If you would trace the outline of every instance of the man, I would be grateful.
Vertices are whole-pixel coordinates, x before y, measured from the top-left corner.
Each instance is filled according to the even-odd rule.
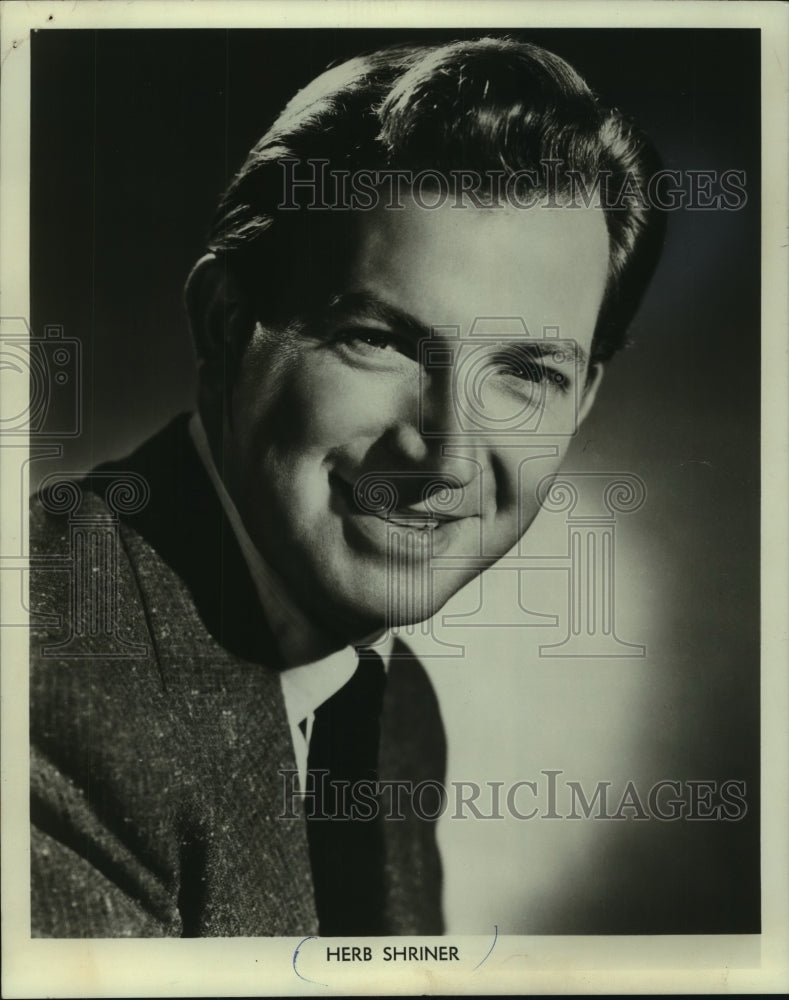
[[[605,362],[620,345],[658,254],[662,230],[643,193],[655,160],[646,141],[616,112],[603,108],[568,64],[542,49],[502,38],[402,48],[362,56],[325,73],[297,95],[253,150],[223,199],[204,256],[191,274],[185,295],[200,367],[197,413],[177,420],[125,460],[96,469],[79,487],[59,485],[43,491],[31,518],[34,608],[42,624],[32,633],[32,933],[47,936],[430,934],[442,932],[441,871],[433,823],[410,805],[382,800],[400,787],[441,786],[446,750],[437,702],[422,667],[388,630],[432,616],[456,591],[515,545],[539,510],[536,485],[557,470],[575,428],[592,406]]]

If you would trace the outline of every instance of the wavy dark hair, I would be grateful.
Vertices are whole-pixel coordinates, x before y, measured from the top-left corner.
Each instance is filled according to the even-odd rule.
[[[345,213],[318,211],[283,211],[283,160],[328,161],[330,171],[391,170],[454,172],[460,170],[511,175],[538,170],[545,160],[562,161],[561,178],[573,171],[590,190],[598,182],[609,235],[609,274],[592,346],[592,362],[606,360],[625,343],[626,331],[653,272],[663,243],[664,217],[646,198],[648,180],[661,164],[647,137],[618,110],[605,106],[567,62],[543,48],[510,38],[482,38],[433,46],[398,46],[355,57],[321,74],[296,95],[253,149],[223,196],[208,239],[209,248],[240,274],[261,318],[282,319],[308,307],[307,298],[326,291],[353,235]],[[608,208],[626,180],[630,196]]]

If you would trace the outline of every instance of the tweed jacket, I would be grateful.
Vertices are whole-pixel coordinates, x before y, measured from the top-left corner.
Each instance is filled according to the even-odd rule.
[[[283,808],[286,777],[296,766],[280,684],[278,654],[236,539],[191,443],[184,414],[125,460],[100,467],[78,484],[50,485],[34,501],[31,516],[31,902],[34,937],[244,936],[317,934],[303,804]],[[444,781],[445,741],[436,699],[422,666],[413,657],[392,663],[382,717],[380,775],[383,780]],[[387,933],[441,934],[441,869],[433,823],[405,811],[406,821],[384,821]]]

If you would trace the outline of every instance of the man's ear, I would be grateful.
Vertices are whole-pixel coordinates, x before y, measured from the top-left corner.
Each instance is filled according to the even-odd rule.
[[[577,426],[581,424],[588,414],[595,400],[604,372],[604,367],[601,363],[591,364],[582,390],[579,407]]]
[[[238,371],[241,357],[254,324],[253,317],[233,272],[213,254],[209,253],[200,259],[191,271],[186,283],[184,297],[200,373],[201,387],[214,393],[220,392],[231,385]]]

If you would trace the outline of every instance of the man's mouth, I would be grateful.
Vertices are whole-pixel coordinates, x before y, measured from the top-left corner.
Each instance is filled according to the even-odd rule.
[[[424,496],[425,490],[417,486],[415,477],[402,476],[410,494],[406,498],[397,494],[397,479],[367,475],[361,477],[333,470],[329,475],[329,485],[337,506],[334,511],[342,518],[345,541],[354,549],[398,560],[418,561],[444,555],[451,551],[477,552],[479,543],[472,524],[480,522],[479,498],[457,481],[445,489],[436,489]],[[428,483],[432,488],[439,480],[432,476]]]
[[[329,477],[332,488],[336,490],[344,500],[347,507],[353,512],[363,516],[373,516],[392,525],[428,533],[446,524],[460,520],[467,515],[456,512],[446,513],[432,509],[430,498],[407,504],[392,505],[395,498],[394,489],[390,493],[382,477],[380,494],[372,489],[361,503],[357,487],[342,476],[332,472]]]
[[[406,514],[395,512],[390,512],[381,515],[388,523],[403,527],[426,532],[434,530],[438,527],[441,522],[436,518],[428,516],[418,516],[414,514],[404,515]]]

